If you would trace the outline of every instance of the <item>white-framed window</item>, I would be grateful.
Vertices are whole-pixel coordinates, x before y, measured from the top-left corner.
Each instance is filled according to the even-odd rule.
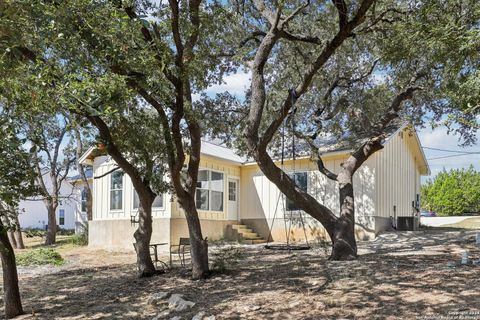
[[[237,195],[237,182],[235,181],[229,181],[228,184],[228,197],[229,201],[236,201]]]
[[[197,209],[201,210],[218,211],[223,211],[224,207],[224,174],[221,172],[209,170],[205,170],[201,169],[203,170],[199,170],[197,181],[196,200],[196,205]]]
[[[88,192],[86,187],[85,186],[82,190],[81,195],[81,212],[84,213],[87,211],[87,202]]]
[[[65,210],[63,209],[59,209],[59,224],[60,226],[64,226],[65,224]]]
[[[110,187],[110,210],[122,210],[123,206],[123,175],[124,175],[122,171],[116,171],[111,174]]]
[[[164,199],[163,194],[158,194],[155,198],[152,204],[152,208],[164,208]],[[140,200],[138,194],[134,188],[133,193],[133,209],[138,209],[140,206]]]
[[[308,191],[308,177],[307,172],[294,172],[296,173],[292,173],[288,174],[289,176],[294,182],[297,187],[306,192]],[[300,210],[300,209],[294,202],[287,198],[286,199],[286,211],[293,211]]]

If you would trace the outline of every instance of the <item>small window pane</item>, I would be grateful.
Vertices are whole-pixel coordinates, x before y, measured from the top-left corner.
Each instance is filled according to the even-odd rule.
[[[223,173],[215,172],[212,171],[211,174],[211,184],[210,189],[214,191],[222,191],[223,193],[224,186]]]
[[[214,211],[223,211],[223,192],[213,191],[211,191],[211,210]]]
[[[60,226],[64,226],[65,224],[65,211],[64,209],[60,209],[59,212],[59,224]]]
[[[123,197],[123,172],[119,171],[116,171],[111,174],[111,180],[110,203],[110,210],[120,210],[122,209]]]
[[[122,190],[117,190],[119,191],[113,191],[111,192],[111,196],[110,209],[113,210],[121,210],[122,208],[122,203],[123,197]]]
[[[207,189],[208,187],[208,170],[199,170],[197,181],[197,188],[202,189]]]
[[[229,181],[229,201],[236,201],[236,182]]]
[[[202,210],[208,210],[209,206],[209,202],[208,204],[209,198],[209,191],[207,190],[197,189],[196,192],[196,208]]]
[[[294,181],[296,186],[303,190],[303,191],[307,192],[307,173],[305,172],[300,172],[293,174],[289,175]],[[287,211],[291,211],[300,210],[300,208],[292,201],[290,199],[286,198],[286,209]]]
[[[152,207],[157,208],[162,208],[163,206],[163,195],[161,194],[159,195],[157,195],[152,205]]]
[[[87,197],[88,193],[87,188],[84,188],[81,193],[81,212],[86,212],[87,210]]]
[[[122,189],[123,187],[123,173],[118,171],[114,172],[113,171],[111,178],[111,189],[113,190]]]

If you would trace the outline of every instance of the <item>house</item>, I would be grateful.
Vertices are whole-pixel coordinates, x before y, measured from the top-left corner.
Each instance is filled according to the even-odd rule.
[[[75,233],[79,233],[83,232],[87,229],[88,225],[87,208],[87,189],[85,183],[79,174],[68,178],[69,183],[73,186],[73,192],[72,196],[75,201],[75,214],[74,218],[75,224]],[[85,175],[91,190],[93,182],[93,172],[92,167],[88,166],[85,171]]]
[[[34,197],[27,200],[20,201],[19,206],[19,222],[22,229],[35,229],[46,230],[48,223],[48,213],[42,197]],[[74,186],[67,181],[64,181],[61,186],[59,204],[56,213],[57,224],[61,229],[70,230],[75,230],[75,221],[76,201],[73,196],[74,192]],[[52,181],[49,172],[47,171],[43,173],[43,180],[47,189],[50,190],[52,186]]]
[[[269,237],[275,241],[286,241],[286,221],[288,226],[287,235],[291,241],[311,240],[325,237],[326,233],[322,226],[312,218],[296,210],[295,205],[283,197],[276,186],[265,177],[256,163],[247,161],[232,150],[209,142],[203,141],[196,202],[204,236],[211,240],[241,235],[252,243],[262,243]],[[392,221],[399,217],[413,217],[419,204],[420,176],[429,174],[429,168],[416,133],[412,128],[405,126],[391,134],[385,142],[384,149],[371,156],[356,173],[354,179],[354,186],[356,209],[356,234],[359,239],[372,239],[381,231],[392,227]],[[89,223],[89,245],[112,248],[132,248],[134,230],[137,226],[131,223],[131,217],[136,215],[139,202],[129,177],[118,170],[93,181],[93,219]],[[335,182],[329,180],[318,171],[315,163],[306,156],[284,161],[283,168],[294,177],[298,184],[335,212],[339,211],[338,189]],[[178,238],[188,236],[187,224],[182,211],[172,194],[160,194],[154,202],[152,243],[178,243]],[[114,168],[116,163],[108,156],[92,147],[82,158],[82,163],[92,165],[94,177],[100,177]],[[333,149],[323,154],[324,163],[332,172],[338,172],[341,164],[349,155],[350,150]],[[304,229],[298,219],[300,215],[303,219]]]

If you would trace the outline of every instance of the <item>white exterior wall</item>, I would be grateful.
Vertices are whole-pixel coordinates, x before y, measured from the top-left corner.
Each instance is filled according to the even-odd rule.
[[[278,187],[265,177],[257,165],[248,165],[241,168],[241,176],[241,206],[240,210],[242,219],[256,219],[260,218],[271,219],[274,217],[280,193]],[[295,161],[295,169],[290,161],[284,168],[285,172],[302,172],[307,171],[308,182],[307,183],[308,193],[312,195],[321,203],[328,207],[335,213],[339,214],[339,196],[338,183],[329,179],[319,172],[315,163],[306,159]],[[375,182],[375,163],[373,159],[369,159],[357,172],[354,178],[354,191],[356,210],[358,219],[363,216],[373,216],[375,207],[375,194],[374,190]],[[325,159],[324,164],[330,170],[336,173],[340,172],[340,165],[347,157],[334,157],[336,158]],[[280,198],[276,218],[283,217],[283,198]]]
[[[34,200],[24,200],[19,203],[19,208],[20,212],[19,216],[19,220],[21,228],[29,228],[45,230],[48,223],[48,215],[46,207],[41,197]],[[60,191],[60,195],[66,198],[59,200],[60,203],[57,209],[56,215],[57,219],[57,224],[60,228],[72,230],[75,229],[75,219],[76,203],[72,185],[66,181],[64,181]],[[45,174],[43,177],[47,189],[50,189],[52,185],[49,174]],[[65,213],[65,221],[64,225],[59,225],[59,213],[62,208]]]
[[[396,216],[412,216],[413,211],[412,202],[416,200],[416,194],[420,194],[420,170],[417,155],[414,148],[414,137],[403,131],[396,134],[387,142],[383,150],[377,152],[376,163],[378,173],[376,185],[376,197],[377,201],[375,207],[378,216],[386,218],[394,217],[393,206],[396,206]]]
[[[74,182],[74,197],[76,206],[75,209],[75,232],[80,233],[84,231],[88,225],[88,220],[87,213],[82,211],[82,200],[81,196],[85,185],[82,180],[78,180]],[[91,189],[93,187],[91,179],[89,179],[89,184]]]
[[[101,178],[93,180],[93,187],[92,191],[93,195],[93,220],[130,219],[131,215],[135,215],[138,210],[133,208],[133,204],[134,188],[130,178],[127,174],[123,174],[123,199],[122,210],[110,210],[110,191],[111,173]],[[102,156],[95,159],[93,167],[94,177],[100,176],[116,167],[116,163],[107,156]],[[171,215],[171,196],[167,194],[163,194],[163,208],[152,208],[152,216],[155,218],[169,218]]]

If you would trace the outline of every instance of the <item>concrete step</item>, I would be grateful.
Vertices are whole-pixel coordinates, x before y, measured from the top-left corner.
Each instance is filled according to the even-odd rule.
[[[237,229],[237,232],[240,234],[250,233],[254,233],[255,232],[251,229]]]
[[[263,238],[257,235],[256,236],[242,237],[243,240],[263,240]]]
[[[233,228],[231,229],[238,230],[245,229],[249,229],[249,227],[245,225],[239,224],[241,225],[234,225],[230,226]]]
[[[254,240],[244,240],[243,242],[246,244],[260,244],[267,243],[267,241],[263,239],[258,239]]]
[[[240,235],[244,238],[253,238],[258,237],[258,234],[254,232],[240,232]]]

